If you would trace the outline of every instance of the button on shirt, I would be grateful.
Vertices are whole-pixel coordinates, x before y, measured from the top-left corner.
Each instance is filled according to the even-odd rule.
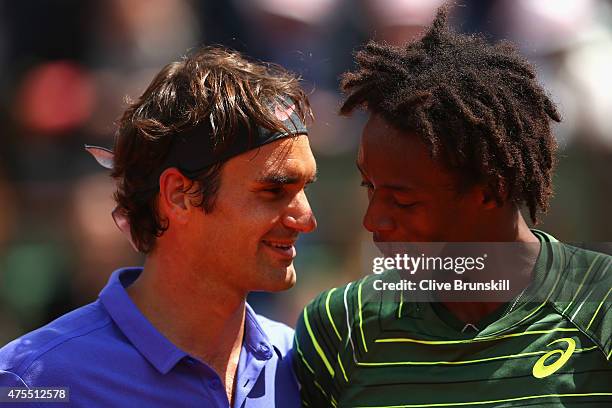
[[[203,362],[185,353],[157,331],[132,302],[125,289],[138,278],[143,268],[126,268],[115,271],[97,301],[77,309],[42,327],[17,339],[0,349],[0,387],[69,387],[70,406],[89,407],[230,407],[223,384],[216,372]],[[299,394],[288,353],[292,343],[293,331],[285,325],[259,316],[247,304],[244,337],[235,380],[234,408],[300,407]]]

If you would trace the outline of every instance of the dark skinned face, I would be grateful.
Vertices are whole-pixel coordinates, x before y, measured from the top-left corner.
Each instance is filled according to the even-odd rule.
[[[362,185],[367,188],[369,205],[363,220],[364,227],[372,233],[375,242],[457,242],[478,241],[480,221],[487,207],[483,194],[483,190],[477,186],[464,192],[458,193],[458,176],[445,168],[438,162],[432,159],[424,142],[416,135],[404,133],[391,126],[378,115],[372,114],[363,131],[357,162],[358,167],[362,175]]]

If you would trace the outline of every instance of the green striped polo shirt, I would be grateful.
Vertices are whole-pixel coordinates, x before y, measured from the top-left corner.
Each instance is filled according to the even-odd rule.
[[[503,306],[477,325],[482,330],[462,333],[463,324],[440,304],[408,302],[402,293],[399,302],[387,297],[397,294],[373,290],[373,279],[396,280],[392,272],[369,276],[344,286],[323,292],[305,308],[298,322],[294,343],[295,367],[301,388],[303,405],[307,407],[558,407],[579,406],[612,407],[612,305],[610,294],[612,287],[612,257],[561,243],[546,233],[535,231],[542,244],[533,272],[531,284],[513,308]]]

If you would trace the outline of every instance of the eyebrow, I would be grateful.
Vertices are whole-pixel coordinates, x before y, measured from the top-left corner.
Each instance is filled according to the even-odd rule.
[[[402,185],[388,184],[386,184],[382,186],[382,187],[393,190],[396,190],[402,192],[413,192],[417,190],[414,187]],[[360,165],[358,161],[357,160],[356,165],[362,176],[367,178],[366,174]]]
[[[285,174],[279,173],[271,173],[269,174],[265,174],[257,178],[256,182],[262,184],[275,184],[279,185],[292,184],[296,184],[304,180],[306,178],[298,175]],[[311,184],[317,180],[317,172],[315,172],[314,175],[307,179],[306,180],[306,184]]]

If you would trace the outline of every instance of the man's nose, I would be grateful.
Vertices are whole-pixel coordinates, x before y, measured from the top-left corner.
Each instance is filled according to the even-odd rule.
[[[284,223],[286,227],[305,233],[312,232],[317,226],[316,220],[304,191],[301,191],[293,200],[284,218]]]
[[[395,224],[386,207],[383,201],[374,192],[369,202],[368,207],[363,219],[363,226],[369,231],[375,233],[387,232],[395,229]]]

